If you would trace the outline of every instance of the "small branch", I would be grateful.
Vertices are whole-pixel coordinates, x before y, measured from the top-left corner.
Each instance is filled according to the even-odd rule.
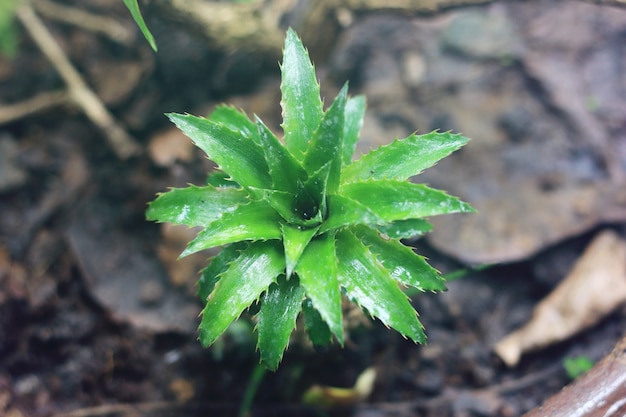
[[[0,125],[6,124],[55,107],[65,105],[72,102],[67,91],[54,91],[50,92],[42,93],[32,98],[13,104],[0,106]]]
[[[36,0],[33,4],[39,12],[49,18],[78,27],[86,31],[90,31],[106,37],[125,46],[130,46],[135,39],[133,32],[115,20],[110,18],[96,15],[73,7],[69,7],[46,0]]]
[[[43,23],[38,17],[28,1],[24,1],[18,8],[17,16],[35,42],[60,74],[68,87],[70,95],[91,121],[102,130],[112,148],[119,158],[125,159],[139,152],[140,148],[133,137],[127,133],[108,111],[93,91],[87,85]]]

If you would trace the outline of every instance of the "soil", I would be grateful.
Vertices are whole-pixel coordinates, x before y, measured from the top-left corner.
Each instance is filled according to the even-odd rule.
[[[169,126],[163,112],[206,114],[215,103],[228,102],[260,115],[272,129],[279,130],[278,66],[255,62],[243,53],[212,50],[180,26],[152,16],[148,21],[156,36],[160,52],[153,54],[139,35],[128,45],[52,19],[43,19],[74,64],[120,124],[141,145],[141,153],[125,159],[115,153],[102,131],[74,105],[63,104],[0,123],[0,415],[38,417],[61,416],[237,416],[258,363],[251,317],[245,316],[211,349],[202,349],[195,337],[201,304],[195,297],[194,279],[210,252],[185,262],[174,261],[189,235],[144,220],[145,205],[168,187],[202,183],[212,164]],[[590,328],[558,344],[524,355],[518,365],[509,369],[492,351],[498,340],[528,320],[535,305],[557,285],[598,231],[608,227],[625,237],[626,221],[615,202],[594,208],[612,216],[590,214],[579,228],[565,226],[551,233],[538,233],[530,246],[499,236],[499,251],[479,247],[463,258],[463,243],[445,237],[407,241],[445,274],[469,267],[467,274],[450,282],[448,292],[412,296],[428,335],[428,345],[417,346],[377,322],[358,316],[348,324],[347,345],[314,350],[297,331],[278,371],[264,374],[254,398],[250,416],[518,416],[540,404],[570,381],[562,363],[566,358],[584,356],[596,362],[611,350],[626,329],[626,309],[619,307]],[[356,93],[371,94],[367,144],[405,134],[404,129],[461,128],[469,136],[478,123],[465,125],[452,106],[447,113],[431,111],[424,102],[442,90],[450,94],[437,100],[467,99],[464,86],[484,87],[461,77],[463,67],[448,65],[447,82],[406,90],[406,82],[420,83],[420,71],[403,80],[401,100],[386,99],[385,90],[395,92],[393,69],[387,62],[404,62],[408,37],[397,36],[396,27],[430,30],[452,20],[449,15],[414,18],[392,16],[371,18],[357,16],[324,61],[315,62],[329,97],[349,78]],[[65,83],[21,26],[17,26],[19,41],[16,56],[0,58],[0,106],[18,103],[43,93],[63,89]],[[516,181],[531,180],[552,192],[573,181],[598,190],[606,183],[594,181],[615,176],[601,149],[623,153],[620,143],[569,144],[574,150],[566,155],[580,168],[538,172],[535,164],[515,173]],[[572,114],[549,102],[551,85],[526,90],[520,106],[504,120],[484,115],[509,133],[508,140],[486,144],[508,158],[529,133],[524,119],[549,128],[557,120],[571,120]],[[302,396],[312,385],[351,387],[363,370],[373,367],[378,373],[369,398],[343,407],[323,409],[302,403]],[[460,183],[458,176],[428,176],[433,185],[452,190],[474,204],[471,192],[485,184],[469,150],[454,170],[476,182]],[[507,85],[511,71],[526,75],[526,87],[541,84],[541,68],[524,66],[519,54],[515,66],[489,73]],[[137,31],[122,5],[92,0],[86,8],[115,18],[132,31]],[[474,43],[470,60],[492,66],[498,63]],[[547,210],[528,211],[523,214],[541,224],[553,222]],[[615,136],[625,141],[623,116],[610,116]],[[470,11],[498,16],[498,9],[487,4]],[[549,108],[543,119],[533,118],[541,112],[527,100],[536,100]],[[448,49],[464,48],[447,34]],[[362,41],[364,31],[377,38],[379,43]],[[581,174],[581,169],[588,157],[595,164]],[[486,262],[496,263],[478,271],[470,267]],[[424,104],[419,116],[406,109]],[[613,28],[623,40],[626,25]],[[515,36],[496,24],[496,33]],[[558,2],[530,2],[541,8]],[[422,40],[425,56],[434,51]],[[475,200],[490,194],[481,188]],[[516,229],[533,230],[532,222]],[[626,165],[618,159],[618,168],[626,172]],[[372,137],[382,131],[386,138]]]

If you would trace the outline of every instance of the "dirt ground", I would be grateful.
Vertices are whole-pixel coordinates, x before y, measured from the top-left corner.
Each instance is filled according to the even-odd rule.
[[[563,366],[564,359],[582,356],[598,362],[626,332],[626,307],[618,303],[586,328],[567,339],[523,355],[517,364],[509,367],[493,351],[499,340],[531,319],[533,308],[568,275],[588,244],[604,229],[626,236],[626,9],[581,2],[537,0],[459,7],[423,15],[342,12],[332,46],[313,54],[327,104],[347,79],[353,94],[367,94],[368,106],[360,152],[417,131],[452,130],[473,138],[469,146],[414,180],[448,190],[474,205],[480,213],[434,220],[435,231],[426,238],[407,242],[445,274],[467,271],[449,282],[447,293],[412,295],[430,341],[419,347],[378,323],[356,314],[346,314],[348,338],[344,349],[334,345],[316,352],[297,331],[277,372],[265,374],[255,393],[251,416],[519,416],[541,403],[571,381]],[[0,57],[0,415],[13,417],[86,416],[237,416],[257,368],[253,317],[245,316],[214,346],[203,350],[195,338],[201,304],[194,295],[197,272],[214,252],[176,261],[190,235],[189,230],[148,223],[144,216],[146,204],[169,187],[203,183],[212,164],[165,120],[164,112],[207,114],[216,103],[228,102],[258,115],[278,132],[280,120],[278,64],[241,49],[225,50],[209,45],[181,25],[149,11],[145,15],[160,48],[155,55],[144,42],[121,1],[96,0],[57,2],[118,23],[129,37],[102,34],[52,16],[44,1],[33,9],[110,116],[101,126],[69,94],[59,69],[46,58],[27,23],[16,17],[17,47],[14,57]],[[301,402],[304,393],[313,386],[351,387],[368,367],[378,372],[370,395],[347,406],[325,409]],[[113,125],[121,129],[131,156],[115,143]]]

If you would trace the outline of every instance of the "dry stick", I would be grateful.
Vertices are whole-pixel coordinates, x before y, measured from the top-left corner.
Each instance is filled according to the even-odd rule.
[[[29,99],[13,104],[0,106],[0,125],[12,122],[42,111],[67,104],[71,102],[69,95],[66,91],[53,91],[42,93]]]
[[[71,97],[83,110],[90,120],[102,130],[114,151],[120,159],[125,159],[139,152],[140,148],[135,139],[124,130],[107,110],[97,96],[87,85],[43,23],[38,17],[29,3],[25,1],[18,7],[17,16],[38,46],[57,70],[67,85]]]
[[[130,46],[135,39],[134,33],[114,19],[100,16],[72,7],[70,7],[46,0],[36,0],[33,4],[37,11],[49,18],[78,27],[84,30],[93,32],[107,37],[112,40],[125,46]]]

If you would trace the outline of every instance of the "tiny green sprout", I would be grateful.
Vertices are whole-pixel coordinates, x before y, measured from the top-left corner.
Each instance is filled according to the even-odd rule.
[[[356,161],[352,160],[365,112],[365,100],[361,96],[349,97],[345,85],[330,106],[324,110],[313,66],[304,47],[294,31],[290,29],[286,34],[281,82],[284,143],[257,117],[253,122],[242,112],[227,106],[218,107],[208,119],[185,114],[167,114],[170,119],[220,167],[210,178],[207,185],[171,190],[158,196],[147,209],[147,219],[203,228],[180,256],[219,246],[223,248],[201,272],[197,294],[205,301],[198,337],[203,345],[209,346],[251,305],[255,304],[258,338],[257,344],[262,362],[270,369],[277,369],[299,315],[303,315],[305,328],[314,345],[326,345],[335,339],[343,346],[342,296],[357,304],[370,315],[417,343],[424,343],[426,338],[417,314],[401,286],[413,287],[423,291],[440,291],[446,288],[437,270],[399,240],[427,232],[432,228],[425,217],[449,213],[474,211],[471,206],[448,194],[408,180],[467,143],[468,139],[458,134],[433,132],[425,135],[412,135],[369,152]]]
[[[563,365],[569,378],[573,380],[577,378],[588,371],[594,366],[594,362],[587,356],[582,355],[580,356],[570,357],[566,357],[563,361]]]

